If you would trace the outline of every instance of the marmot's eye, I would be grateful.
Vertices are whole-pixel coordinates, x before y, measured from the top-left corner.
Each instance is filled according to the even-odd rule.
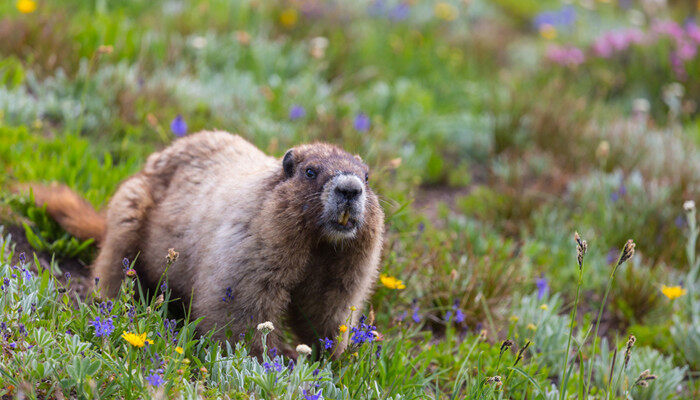
[[[316,177],[317,173],[313,169],[309,168],[307,168],[305,172],[307,178],[312,179],[313,179]]]
[[[367,173],[365,173],[365,182],[367,183],[369,179],[369,174]]]

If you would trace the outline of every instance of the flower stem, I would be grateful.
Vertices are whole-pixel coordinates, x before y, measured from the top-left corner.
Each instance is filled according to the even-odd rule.
[[[588,398],[590,390],[590,385],[592,377],[592,370],[597,347],[598,332],[603,311],[610,291],[614,280],[614,276],[617,269],[620,264],[621,264],[622,256],[621,254],[620,258],[613,269],[610,275],[604,297],[599,310],[596,322],[594,334],[594,340],[593,344],[592,353],[589,362],[589,368],[588,375],[586,381],[586,393],[584,398]]]
[[[570,320],[571,318],[570,328],[566,351],[565,355],[565,359],[562,371],[562,381],[561,394],[560,399],[565,399],[567,388],[568,379],[568,375],[567,371],[571,344],[573,334],[573,330],[578,306],[580,289],[582,285],[582,281],[583,263],[579,269],[579,276],[575,299],[574,305],[571,311]]]

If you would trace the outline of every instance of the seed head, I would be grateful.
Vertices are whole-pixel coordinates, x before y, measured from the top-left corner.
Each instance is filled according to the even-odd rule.
[[[651,374],[649,369],[645,369],[639,376],[636,380],[635,385],[642,387],[647,387],[649,384],[649,382],[654,380],[658,378],[656,375]]]
[[[618,262],[617,266],[619,266],[628,260],[634,255],[635,251],[635,246],[636,246],[633,240],[629,239],[626,243],[623,249],[622,254]]]
[[[516,360],[514,364],[515,367],[522,358],[523,354],[527,348],[528,348],[531,343],[532,342],[528,341],[526,343],[518,352]]]
[[[311,354],[312,353],[312,349],[308,346],[304,344],[298,344],[300,345],[296,346],[296,351],[301,355],[305,355],[307,356]]]
[[[575,233],[574,237],[577,244],[577,259],[580,270],[582,268],[583,264],[584,257],[587,251],[587,242],[584,240],[582,240],[578,232],[575,232]]]
[[[634,345],[636,341],[636,337],[634,335],[630,335],[626,345],[626,349],[625,354],[623,370],[624,368],[625,370],[629,362],[632,348]]]
[[[694,210],[695,210],[695,203],[693,200],[689,200],[684,202],[683,207],[686,212],[690,212]]]
[[[268,321],[265,322],[257,325],[257,329],[258,331],[262,331],[264,333],[268,333],[274,330],[274,326],[272,322]]]
[[[501,346],[500,348],[500,352],[501,354],[515,344],[514,343],[512,340],[508,339],[503,341]]]
[[[500,376],[496,375],[497,376],[494,376],[487,378],[486,383],[489,384],[495,384],[496,387],[499,388],[502,386],[502,380]]]
[[[168,253],[166,257],[167,262],[170,264],[174,263],[179,257],[179,252],[177,252],[173,249],[175,248],[170,248],[169,250],[168,248]]]

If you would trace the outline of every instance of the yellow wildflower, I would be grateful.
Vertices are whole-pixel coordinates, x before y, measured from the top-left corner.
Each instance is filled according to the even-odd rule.
[[[292,8],[288,8],[281,13],[279,19],[280,23],[285,27],[290,28],[297,24],[298,18],[298,13],[296,9]]]
[[[359,356],[358,352],[356,352],[352,354],[352,356],[357,357]]]
[[[548,311],[548,305],[546,304],[542,304],[539,308],[546,311],[547,309]]]
[[[153,341],[149,339],[146,339],[146,332],[139,335],[129,332],[124,331],[121,337],[126,341],[132,345],[136,347],[143,347],[146,343],[153,344]]]
[[[175,351],[179,354],[183,354],[184,351],[183,348],[178,346],[178,347],[175,348]]]
[[[26,14],[34,12],[37,8],[37,3],[33,0],[18,0],[16,4],[16,8],[22,13]]]
[[[552,25],[548,24],[542,24],[539,29],[539,32],[542,37],[549,40],[555,39],[557,36],[557,32],[556,28]]]
[[[399,280],[394,277],[388,276],[385,274],[381,274],[380,277],[381,283],[386,287],[390,289],[396,289],[400,290],[406,288],[405,284],[400,280]]]
[[[447,21],[452,21],[456,19],[458,15],[458,10],[452,5],[446,2],[439,2],[435,5],[434,10],[435,16],[440,19]]]
[[[537,328],[534,324],[530,323],[529,323],[526,328],[530,330],[535,331],[537,330]]]
[[[664,295],[671,300],[673,300],[686,294],[687,292],[688,291],[680,286],[670,286],[662,285],[662,286],[661,290]]]
[[[347,331],[348,329],[348,327],[344,324],[343,324],[339,326],[340,333],[343,333]]]
[[[518,322],[519,318],[518,316],[514,315],[513,315],[508,319],[512,322]]]
[[[351,311],[355,311],[358,309],[354,306],[351,306],[350,309]]]

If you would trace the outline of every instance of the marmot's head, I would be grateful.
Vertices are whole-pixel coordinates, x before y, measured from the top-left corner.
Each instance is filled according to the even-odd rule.
[[[354,238],[368,224],[376,224],[381,217],[377,196],[373,193],[368,184],[369,178],[369,168],[358,155],[354,156],[332,145],[320,143],[293,147],[283,156],[282,165],[286,189],[293,191],[295,200],[290,206],[301,209],[301,216],[307,224],[317,227],[325,238],[334,241]]]

